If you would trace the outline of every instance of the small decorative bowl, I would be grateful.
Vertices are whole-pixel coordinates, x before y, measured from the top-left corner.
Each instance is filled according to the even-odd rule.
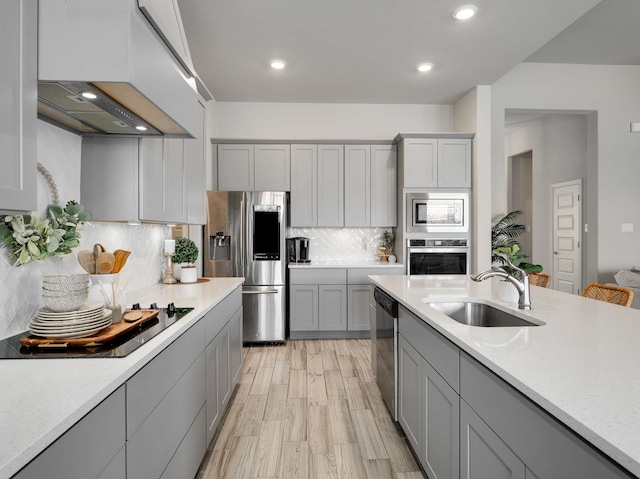
[[[81,283],[68,285],[64,284],[52,283],[43,283],[43,291],[51,292],[70,293],[77,293],[89,288],[90,286],[89,280],[85,283]]]
[[[89,280],[89,273],[79,273],[77,274],[69,274],[51,275],[47,275],[43,276],[43,285],[51,285],[70,286],[85,285]]]
[[[82,294],[88,295],[89,289],[88,285],[79,289],[57,290],[49,290],[43,287],[42,292],[42,297],[60,297],[69,296],[84,295]]]
[[[42,298],[44,306],[54,312],[68,312],[77,310],[87,301],[87,294],[73,295],[69,295],[57,297],[53,297],[43,296]]]

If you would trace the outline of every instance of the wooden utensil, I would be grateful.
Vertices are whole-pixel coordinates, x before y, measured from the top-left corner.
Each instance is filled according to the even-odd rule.
[[[117,249],[119,250],[114,251],[115,263],[113,268],[112,273],[119,273],[124,266],[128,258],[131,253],[130,251],[123,250]]]
[[[113,253],[107,252],[102,252],[98,254],[96,262],[97,264],[97,272],[100,274],[109,274],[112,272],[115,262],[115,258]]]
[[[96,274],[96,259],[92,251],[88,250],[79,250],[77,257],[80,264],[83,268],[86,271],[90,274]]]

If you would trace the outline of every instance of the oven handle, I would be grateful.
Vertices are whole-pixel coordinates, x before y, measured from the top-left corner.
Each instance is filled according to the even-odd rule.
[[[468,247],[449,247],[447,248],[408,248],[408,254],[410,255],[414,253],[447,253],[468,253],[469,249]]]

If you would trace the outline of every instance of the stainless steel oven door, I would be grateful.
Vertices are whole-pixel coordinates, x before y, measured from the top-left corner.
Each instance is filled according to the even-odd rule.
[[[410,248],[408,251],[408,275],[421,275],[438,274],[442,275],[453,274],[467,274],[468,266],[468,248],[454,247],[450,248]]]

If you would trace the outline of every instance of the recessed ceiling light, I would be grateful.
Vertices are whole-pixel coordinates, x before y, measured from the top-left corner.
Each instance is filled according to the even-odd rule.
[[[142,125],[138,125],[140,126],[136,126],[135,128],[140,131],[146,131],[147,129],[147,127]]]
[[[431,71],[434,65],[431,63],[422,63],[417,66],[417,70],[420,72],[426,72]]]
[[[272,68],[277,70],[284,69],[286,65],[286,62],[282,60],[272,60],[270,64]]]
[[[477,6],[473,5],[464,5],[454,10],[453,17],[458,20],[466,20],[472,18],[476,14],[478,10]]]
[[[96,99],[97,97],[97,95],[91,92],[82,92],[81,95],[82,96],[85,98],[90,99]]]

